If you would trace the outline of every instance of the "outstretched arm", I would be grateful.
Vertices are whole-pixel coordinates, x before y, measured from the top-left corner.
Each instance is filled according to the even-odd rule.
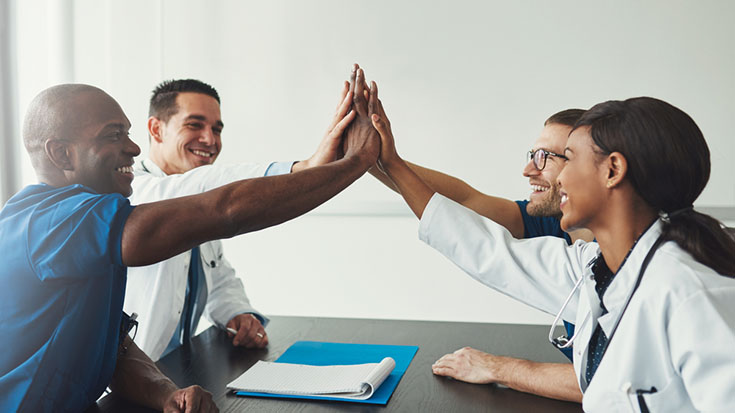
[[[550,398],[581,403],[582,399],[582,394],[577,381],[573,365],[560,363],[542,363],[509,357],[496,356],[469,347],[465,347],[452,353],[445,355],[432,365],[433,374],[450,377],[466,382],[482,384],[497,383],[511,388],[520,391]]]
[[[409,168],[416,174],[433,190],[462,205],[506,227],[515,238],[522,238],[524,234],[524,228],[521,214],[518,205],[510,200],[485,194],[479,191],[462,180],[444,173],[417,165],[408,161],[404,161]],[[387,179],[388,177],[383,173],[373,167],[370,171],[372,175],[379,179],[378,173]],[[382,127],[378,129],[381,134],[389,133],[390,129]],[[388,185],[385,181],[380,180],[393,189],[398,189]]]
[[[361,105],[347,131],[344,142],[344,158],[325,165],[286,175],[250,179],[236,182],[201,194],[140,205],[133,210],[125,224],[122,236],[122,253],[123,263],[128,266],[148,265],[171,257],[209,240],[226,238],[276,225],[306,213],[334,196],[360,177],[376,162],[380,149],[379,135],[372,125],[361,85],[363,74],[352,73],[351,88],[354,98],[353,106]],[[359,96],[353,92],[359,90]]]

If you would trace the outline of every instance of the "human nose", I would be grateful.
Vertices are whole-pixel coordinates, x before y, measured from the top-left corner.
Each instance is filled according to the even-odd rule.
[[[204,145],[212,146],[216,144],[216,137],[214,132],[210,129],[204,129],[201,134],[199,138],[200,142],[206,144]]]
[[[565,174],[565,168],[563,166],[558,176],[557,177],[556,182],[559,188],[559,189],[563,188],[563,178]]]
[[[129,137],[126,137],[127,141],[124,149],[125,153],[129,154],[134,157],[140,155],[141,151],[140,147]]]
[[[529,159],[525,166],[523,170],[523,176],[526,177],[535,176],[539,175],[540,171],[536,168],[533,162],[533,159]]]

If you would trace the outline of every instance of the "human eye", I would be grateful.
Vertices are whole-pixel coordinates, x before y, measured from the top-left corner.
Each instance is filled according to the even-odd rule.
[[[117,141],[122,139],[128,135],[128,133],[121,130],[116,130],[106,135],[106,138],[113,141]]]
[[[219,136],[220,134],[221,136],[222,128],[212,128],[212,130],[214,134]]]
[[[564,162],[564,163],[568,163],[571,160],[573,153],[571,150],[567,149],[565,149],[560,157]]]
[[[191,129],[201,129],[203,128],[203,124],[199,122],[190,122],[186,124],[187,127]]]

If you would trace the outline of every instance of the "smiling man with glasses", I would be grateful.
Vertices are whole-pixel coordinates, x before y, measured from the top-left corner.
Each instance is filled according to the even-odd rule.
[[[589,231],[583,229],[568,234],[561,229],[559,219],[561,215],[560,205],[561,199],[557,178],[563,167],[566,157],[560,154],[565,148],[568,136],[574,124],[585,111],[580,109],[568,109],[552,115],[545,123],[540,135],[529,152],[522,174],[530,180],[531,192],[528,200],[514,201],[481,193],[460,179],[407,162],[410,168],[435,191],[506,227],[515,238],[530,238],[542,236],[554,236],[563,238],[570,244],[579,239],[590,241],[594,238]],[[455,379],[473,383],[499,383],[517,390],[557,399],[581,402],[582,396],[571,364],[555,363],[541,363],[507,357],[501,357],[466,347],[441,357],[432,367],[434,374],[451,377]],[[383,112],[381,123],[374,123],[381,135],[391,134],[387,139],[393,141],[389,120]],[[372,168],[371,173],[389,187],[397,191],[394,183],[376,168]],[[573,326],[565,322],[568,334],[573,333]],[[571,353],[565,349],[564,353],[571,359]]]

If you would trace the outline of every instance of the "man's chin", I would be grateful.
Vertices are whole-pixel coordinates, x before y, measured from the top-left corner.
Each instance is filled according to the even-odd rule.
[[[213,164],[215,158],[213,157],[209,159],[204,159],[198,158],[189,163],[189,170],[199,167]]]
[[[526,211],[530,216],[541,217],[550,217],[561,218],[562,212],[559,207],[559,202],[554,202],[553,200],[535,201],[531,200],[526,207]]]

